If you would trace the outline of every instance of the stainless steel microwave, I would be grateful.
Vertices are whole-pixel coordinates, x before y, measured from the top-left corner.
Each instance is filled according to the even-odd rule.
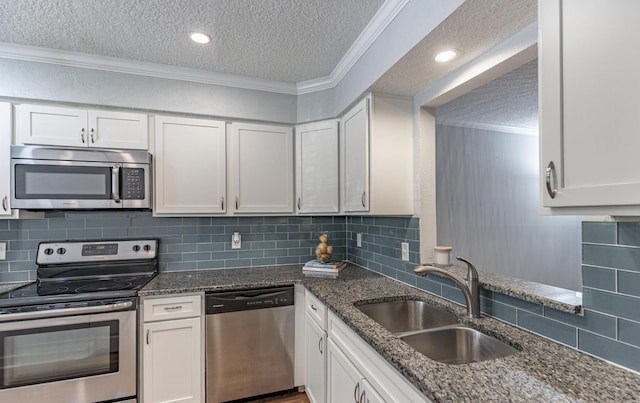
[[[11,208],[35,210],[60,209],[145,209],[151,207],[150,198],[151,155],[144,151],[88,150],[19,146],[11,146]]]

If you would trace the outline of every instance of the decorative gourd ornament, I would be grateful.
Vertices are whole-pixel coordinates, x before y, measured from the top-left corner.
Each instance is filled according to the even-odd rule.
[[[325,263],[329,261],[332,255],[333,251],[333,246],[328,244],[329,240],[328,236],[326,234],[322,234],[319,238],[320,242],[316,248],[315,252],[317,260],[323,263]]]

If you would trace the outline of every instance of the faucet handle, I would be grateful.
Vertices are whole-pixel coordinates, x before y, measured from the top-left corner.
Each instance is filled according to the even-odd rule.
[[[467,274],[467,280],[469,281],[473,279],[477,280],[478,278],[478,274],[477,270],[473,264],[468,260],[467,259],[460,256],[456,256],[456,259],[462,262],[466,263],[468,271]]]

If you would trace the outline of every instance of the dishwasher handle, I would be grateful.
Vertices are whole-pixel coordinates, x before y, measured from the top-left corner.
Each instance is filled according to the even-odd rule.
[[[294,301],[294,290],[292,286],[285,287],[251,290],[243,290],[219,293],[206,294],[205,298],[206,310],[206,314],[214,314],[239,311],[279,307],[293,305]]]

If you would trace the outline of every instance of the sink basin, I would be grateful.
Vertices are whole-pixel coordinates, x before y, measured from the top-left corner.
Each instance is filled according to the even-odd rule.
[[[507,356],[518,352],[517,349],[492,337],[470,328],[456,326],[403,336],[401,339],[422,354],[435,361],[448,364],[463,364],[488,360]]]
[[[392,333],[397,334],[446,326],[458,323],[457,317],[453,314],[433,306],[422,301],[414,300],[405,300],[403,301],[394,301],[368,304],[357,306],[360,311],[367,315]]]

